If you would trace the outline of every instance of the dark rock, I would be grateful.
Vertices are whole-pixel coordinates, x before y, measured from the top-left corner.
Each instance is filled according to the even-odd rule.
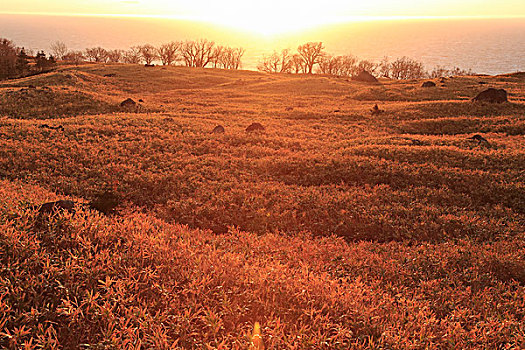
[[[364,70],[357,75],[352,77],[352,80],[356,81],[372,83],[378,83],[378,79],[368,72]]]
[[[27,86],[29,87],[27,88],[32,89],[36,89],[36,86],[31,84]]]
[[[436,87],[436,83],[435,83],[432,81],[425,81],[421,86],[425,88],[434,87]]]
[[[62,125],[56,126],[51,126],[47,124],[43,124],[38,127],[40,128],[46,129],[57,130],[64,131],[64,127]]]
[[[265,130],[264,126],[262,124],[258,123],[253,123],[246,128],[246,132],[264,132]]]
[[[425,144],[420,140],[418,139],[408,138],[402,138],[405,140],[410,141],[412,146],[421,146]]]
[[[483,85],[487,84],[487,82],[479,81],[478,84]]]
[[[372,116],[377,115],[378,115],[384,112],[384,110],[381,110],[376,103],[373,108],[371,110],[371,114]]]
[[[155,67],[155,64],[145,64],[145,67]]]
[[[225,133],[225,128],[221,125],[217,125],[212,131],[212,133]]]
[[[75,208],[75,202],[68,200],[60,200],[58,201],[45,203],[39,206],[33,207],[31,208],[34,209],[38,209],[39,214],[43,215],[50,214],[54,214],[62,211],[66,211],[71,213],[75,213],[74,206]]]
[[[116,77],[117,74],[115,73],[107,73],[109,74],[105,74],[104,77]]]
[[[490,88],[486,90],[479,93],[473,100],[475,102],[501,103],[506,102],[508,101],[507,97],[507,93],[505,90],[501,89]]]
[[[489,144],[488,140],[487,140],[482,136],[478,134],[477,134],[475,135],[466,139],[474,141],[477,141],[479,145],[480,144],[482,143]]]
[[[137,104],[133,99],[129,98],[120,103],[120,106],[126,108],[132,108],[136,107]]]
[[[139,99],[138,102],[142,103],[145,101],[143,99]]]

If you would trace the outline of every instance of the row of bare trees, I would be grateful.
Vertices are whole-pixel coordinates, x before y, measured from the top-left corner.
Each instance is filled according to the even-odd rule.
[[[159,61],[162,65],[171,65],[181,63],[189,67],[209,67],[229,69],[239,69],[241,66],[241,60],[245,52],[243,48],[235,48],[219,45],[212,41],[202,39],[195,41],[175,41],[163,44],[157,47],[150,44],[141,45],[132,47],[127,50],[107,50],[101,47],[88,48],[83,51],[69,51],[64,43],[60,42],[54,43],[51,48],[54,55],[57,59],[77,64],[87,61],[92,62],[104,62],[137,64],[142,63],[149,65]]]
[[[287,48],[279,52],[274,51],[271,55],[263,56],[257,67],[260,71],[286,73],[324,74],[336,76],[349,77],[356,75],[364,70],[378,77],[384,77],[394,79],[416,79],[428,77],[432,78],[444,76],[467,75],[474,73],[459,68],[447,69],[440,67],[434,68],[431,72],[427,72],[421,62],[405,57],[391,61],[385,58],[379,63],[359,59],[351,55],[344,55],[334,56],[326,52],[322,42],[309,42],[298,46],[296,53]],[[88,48],[84,51],[69,51],[65,43],[57,42],[51,46],[53,55],[56,59],[67,61],[77,64],[85,61],[96,62],[116,62],[135,64],[144,63],[148,66],[158,61],[163,65],[183,64],[189,67],[209,67],[229,69],[239,69],[241,65],[241,60],[244,54],[244,49],[218,45],[212,41],[203,39],[195,41],[175,41],[163,44],[157,47],[149,44],[134,46],[126,50],[107,50],[101,47]]]
[[[437,67],[431,72],[426,71],[422,63],[407,57],[399,58],[393,61],[389,61],[386,57],[380,62],[376,63],[366,60],[360,60],[354,56],[350,55],[341,55],[337,56],[331,55],[325,52],[322,42],[309,42],[298,47],[297,52],[293,53],[290,49],[285,49],[280,52],[274,51],[272,54],[264,56],[257,66],[258,70],[266,72],[289,73],[301,73],[312,74],[314,73],[345,77],[350,77],[358,74],[364,70],[378,77],[384,77],[394,79],[417,79],[429,77],[432,78],[459,75],[469,75],[474,73],[470,70],[466,71],[456,67],[449,70],[441,67]]]

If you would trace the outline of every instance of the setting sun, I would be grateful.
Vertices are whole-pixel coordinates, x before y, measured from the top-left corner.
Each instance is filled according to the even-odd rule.
[[[283,0],[251,1],[235,0],[193,2],[161,0],[146,1],[134,0],[92,1],[88,3],[77,0],[73,1],[55,0],[44,3],[33,0],[2,5],[2,13],[19,13],[85,15],[138,16],[195,20],[218,24],[246,31],[264,34],[272,34],[295,31],[330,23],[371,19],[400,18],[473,17],[514,17],[525,16],[525,7],[521,0],[507,0],[496,3],[470,0],[460,2],[449,0],[418,1],[414,0],[385,0],[353,1],[331,0],[321,1]]]

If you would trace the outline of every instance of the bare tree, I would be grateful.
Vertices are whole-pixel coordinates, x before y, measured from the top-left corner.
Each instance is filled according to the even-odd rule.
[[[206,39],[202,39],[198,41],[186,41],[182,46],[181,52],[186,66],[191,67],[206,67],[212,60],[214,56],[214,51],[215,43]]]
[[[213,50],[212,58],[211,59],[211,64],[212,62],[214,68],[218,68],[223,67],[221,68],[226,68],[227,62],[226,53],[227,47],[220,45],[216,45]]]
[[[139,51],[140,49],[140,54],[146,65],[150,65],[158,58],[157,51],[154,46],[150,44],[146,44],[141,46],[140,45]]]
[[[292,67],[292,72],[297,74],[306,72],[305,71],[305,67],[303,58],[298,54],[294,54],[291,59]]]
[[[319,64],[319,69],[322,74],[327,74],[337,76],[345,76],[347,77],[355,75],[358,70],[357,62],[357,58],[353,56],[348,55],[342,56],[332,56],[326,55],[320,59]]]
[[[422,63],[406,57],[402,57],[397,59],[391,63],[391,67],[390,72],[391,78],[396,79],[417,79],[425,77],[426,73],[423,67]]]
[[[359,73],[363,71],[365,71],[369,73],[374,75],[379,66],[378,64],[367,60],[360,60],[357,66],[357,73]]]
[[[356,74],[358,74],[358,69],[357,64],[358,60],[355,56],[349,55],[344,55],[341,60],[341,64],[340,75],[343,76],[350,77]]]
[[[181,54],[183,59],[186,66],[191,67],[196,67],[196,53],[195,42],[193,41],[187,41],[185,42],[184,42],[181,48]]]
[[[263,56],[262,60],[259,64],[257,68],[261,71],[273,73],[291,73],[293,65],[292,56],[289,49],[284,49],[279,53],[274,51],[272,55],[268,56]]]
[[[298,53],[302,58],[304,62],[305,68],[305,72],[312,75],[313,68],[315,64],[319,63],[320,58],[323,56],[324,52],[323,53],[324,48],[322,42],[310,42],[305,44],[298,47]]]
[[[242,60],[242,58],[245,52],[245,48],[231,48],[229,49],[228,60],[229,66],[226,68],[231,69],[237,69],[241,68]]]
[[[65,55],[68,53],[68,49],[65,43],[58,41],[57,41],[51,45],[51,51],[56,60],[63,60]]]
[[[385,56],[379,64],[378,69],[378,74],[383,77],[388,78],[390,78],[391,66],[388,57]]]
[[[63,56],[63,60],[74,64],[77,65],[85,61],[85,57],[82,51],[70,51],[65,55]]]
[[[222,47],[218,60],[217,66],[221,68],[228,69],[239,69],[241,65],[241,59],[244,54],[245,50],[242,48],[238,48]]]
[[[342,56],[336,56],[326,55],[320,59],[318,63],[320,72],[323,74],[326,74],[336,76],[341,75],[342,61]]]
[[[95,62],[107,62],[108,57],[108,53],[107,50],[101,47],[96,47],[94,48],[89,48],[85,50],[85,55],[90,61]]]
[[[108,61],[113,63],[117,63],[122,61],[124,56],[124,52],[123,50],[115,49],[113,50],[109,50],[107,53]]]
[[[166,44],[162,44],[157,50],[158,55],[163,65],[170,65],[179,60],[180,58],[180,50],[182,43],[180,42],[171,42]]]
[[[140,47],[136,46],[134,46],[125,51],[123,55],[123,60],[125,63],[134,64],[138,64],[140,63],[142,58],[141,55],[140,51]]]
[[[454,67],[450,70],[449,71],[449,76],[471,76],[476,74],[472,71],[472,69],[465,70],[458,67]]]

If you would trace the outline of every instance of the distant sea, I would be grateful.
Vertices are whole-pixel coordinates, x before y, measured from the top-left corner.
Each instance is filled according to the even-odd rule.
[[[11,39],[19,46],[31,49],[48,51],[53,41],[63,41],[70,49],[84,49],[88,47],[99,46],[109,49],[125,49],[131,46],[145,43],[158,44],[174,40],[190,40],[205,38],[225,45],[245,47],[246,51],[243,61],[243,69],[255,69],[262,55],[286,48],[295,49],[299,44],[310,41],[323,41],[327,52],[335,54],[351,54],[363,59],[379,61],[386,56],[391,59],[406,56],[422,61],[428,70],[438,65],[449,68],[456,66],[484,74],[497,74],[525,71],[525,19],[481,19],[383,20],[355,22],[331,25],[285,35],[267,36],[246,33],[233,29],[204,23],[167,19],[120,17],[81,17],[26,15],[0,15],[0,37]]]

